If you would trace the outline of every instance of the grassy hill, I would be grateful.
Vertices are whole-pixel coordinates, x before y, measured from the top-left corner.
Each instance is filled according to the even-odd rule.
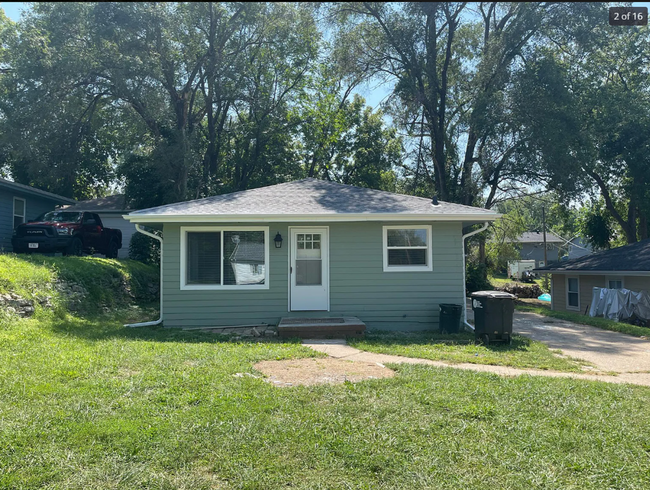
[[[32,304],[37,317],[51,311],[60,315],[70,311],[89,313],[101,312],[106,310],[154,303],[158,299],[159,273],[157,267],[130,260],[118,260],[89,257],[51,257],[39,255],[26,255],[4,254],[0,256],[0,302],[4,302],[5,306],[17,303]],[[9,310],[5,307],[4,314]]]

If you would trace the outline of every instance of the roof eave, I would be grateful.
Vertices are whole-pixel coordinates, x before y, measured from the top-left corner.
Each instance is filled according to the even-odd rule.
[[[50,200],[56,203],[69,204],[75,204],[78,202],[76,200],[38,189],[23,185],[19,185],[19,184],[8,181],[4,182],[0,182],[0,187],[24,193],[29,195],[38,197]]]
[[[124,219],[134,223],[159,223],[232,222],[320,222],[333,221],[348,222],[371,221],[474,221],[478,222],[493,221],[503,216],[497,213],[483,214],[437,214],[433,215],[417,214],[371,213],[350,214],[346,213],[335,214],[296,215],[280,214],[248,215],[168,215],[146,214],[131,214],[123,215]]]
[[[555,269],[551,270],[543,269],[533,269],[533,272],[552,274],[561,274],[584,275],[611,275],[626,276],[624,275],[633,276],[646,276],[650,275],[650,270],[624,271],[618,270],[583,270],[573,269],[563,270]]]

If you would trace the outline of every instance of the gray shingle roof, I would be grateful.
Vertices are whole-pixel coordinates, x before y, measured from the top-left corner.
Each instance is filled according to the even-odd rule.
[[[516,243],[543,243],[544,240],[542,232],[524,232],[516,241]],[[546,235],[546,239],[547,243],[564,243],[567,242],[558,236],[551,232],[547,231]]]
[[[313,216],[352,214],[372,214],[421,215],[478,216],[482,219],[491,220],[501,216],[494,211],[440,201],[437,206],[432,205],[431,199],[405,195],[335,183],[311,178],[296,181],[210,197],[202,199],[171,204],[132,212],[128,216],[135,217],[144,215],[153,217],[194,216],[258,216],[306,215]]]
[[[66,210],[75,211],[107,212],[124,212],[129,210],[125,203],[125,197],[122,193],[110,196],[77,202],[76,205],[66,206]]]
[[[45,191],[38,189],[34,187],[18,183],[1,178],[0,179],[0,187],[19,190],[32,195],[35,195],[52,200],[56,203],[72,204],[77,202],[73,199],[69,198]]]
[[[557,272],[604,271],[609,271],[650,272],[650,238],[636,243],[604,251],[594,253],[578,258],[566,261],[557,262],[545,267],[534,270],[541,271]]]

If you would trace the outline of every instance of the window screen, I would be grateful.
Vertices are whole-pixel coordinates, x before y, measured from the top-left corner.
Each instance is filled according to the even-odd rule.
[[[411,229],[387,229],[386,234],[387,244],[388,266],[428,266],[427,260],[428,252],[428,236],[426,228],[415,228]]]
[[[186,280],[187,284],[206,284],[217,285],[221,284],[221,232],[187,232],[187,276]]]

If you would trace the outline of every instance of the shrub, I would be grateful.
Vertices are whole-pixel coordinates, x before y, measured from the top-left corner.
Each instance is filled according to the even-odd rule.
[[[131,238],[129,246],[129,259],[140,261],[146,264],[151,264],[160,265],[160,245],[158,241],[144,234],[137,232]],[[161,232],[155,230],[153,233],[161,236]]]
[[[488,279],[487,270],[486,265],[472,261],[468,261],[466,267],[466,289],[467,293],[471,293],[475,291],[488,290],[492,290],[493,288]]]

